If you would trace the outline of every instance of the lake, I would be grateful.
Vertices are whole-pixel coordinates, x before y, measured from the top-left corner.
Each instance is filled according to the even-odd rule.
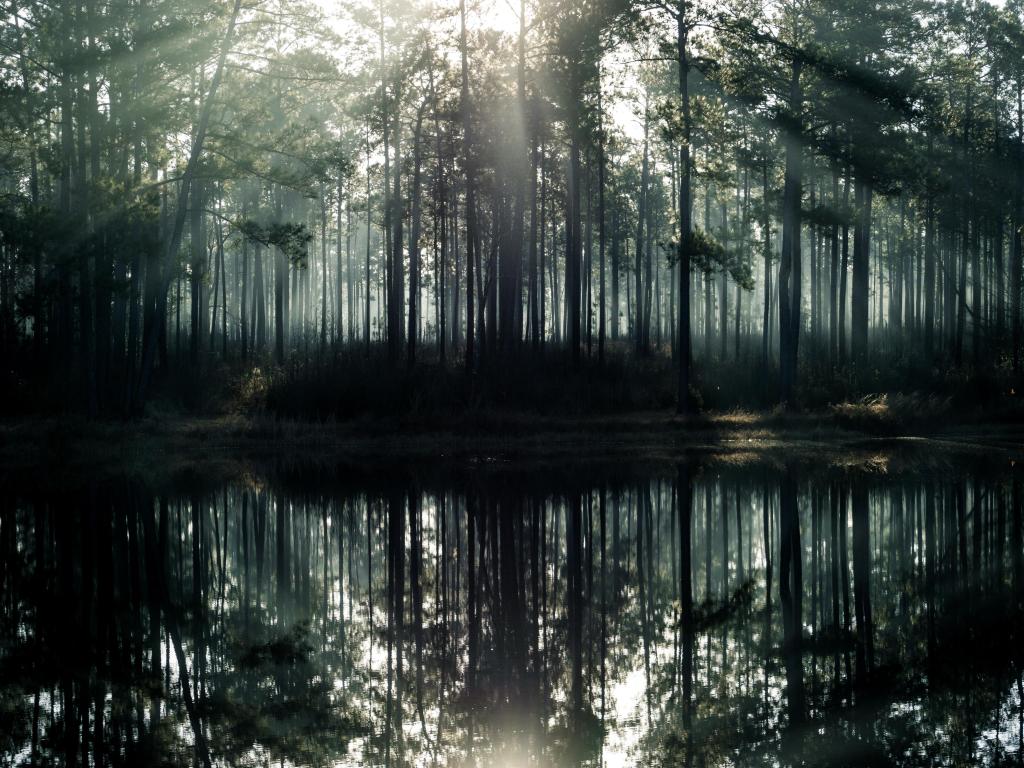
[[[0,490],[0,761],[3,765],[545,766],[1021,765],[1024,760],[1024,498],[1016,453],[925,447],[815,456],[815,451],[685,453],[675,457],[537,460],[483,455],[423,460],[298,464],[264,461],[207,474],[197,466],[125,477],[55,468],[4,474]]]

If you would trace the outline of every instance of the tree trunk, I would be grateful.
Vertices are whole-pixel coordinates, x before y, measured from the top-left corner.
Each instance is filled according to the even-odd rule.
[[[603,365],[605,357],[606,317],[606,263],[605,188],[605,148],[603,118],[603,107],[600,74],[599,70],[597,83],[598,93],[598,221],[599,256],[599,306],[598,329],[598,356],[599,364]]]
[[[461,68],[461,115],[463,131],[464,153],[464,164],[466,180],[466,242],[467,264],[466,284],[467,288],[466,305],[466,334],[465,367],[468,374],[474,370],[474,271],[473,257],[476,238],[475,169],[471,149],[473,145],[473,136],[470,112],[470,99],[466,29],[466,0],[460,0],[460,46]]]
[[[1015,222],[1013,242],[1013,250],[1010,275],[1012,342],[1013,369],[1016,374],[1020,370],[1021,328],[1022,262],[1024,258],[1024,80],[1018,80],[1016,89],[1017,101],[1017,122],[1018,132],[1015,200]]]
[[[421,142],[423,113],[426,107],[425,102],[418,111],[414,136],[414,168],[411,193],[412,200],[411,211],[412,216],[409,249],[410,260],[409,273],[409,286],[408,347],[407,366],[411,370],[415,364],[416,348],[418,333],[418,304],[420,285],[419,279],[420,261],[419,244],[421,225],[421,184],[422,162]]]
[[[936,277],[935,230],[935,206],[934,195],[930,185],[928,184],[926,204],[924,282],[923,298],[925,307],[924,318],[924,343],[926,355],[930,358],[934,353],[935,311],[936,297]],[[933,138],[929,135],[929,157],[932,153]]]
[[[791,70],[789,105],[791,124],[785,138],[785,178],[783,198],[783,223],[782,250],[779,275],[780,355],[781,402],[788,407],[795,405],[793,400],[798,354],[801,299],[801,227],[800,218],[802,167],[801,125],[802,93],[800,82],[802,61],[794,57]]]
[[[680,222],[679,243],[678,281],[677,336],[678,351],[677,412],[681,414],[690,414],[691,408],[689,396],[692,352],[691,345],[691,301],[690,284],[692,240],[692,193],[690,151],[692,132],[688,79],[690,66],[687,47],[689,28],[686,16],[687,1],[681,0],[677,15],[677,43],[679,63],[679,88],[683,121],[683,135],[679,151],[680,180],[678,209]]]
[[[177,254],[181,241],[192,181],[202,152],[214,99],[222,77],[226,59],[233,39],[241,0],[235,0],[221,47],[216,69],[203,105],[196,134],[182,180],[175,219],[164,262],[169,265]],[[138,411],[143,405],[166,314],[161,312],[153,321],[145,323],[149,335],[144,341],[139,380],[133,406]],[[158,296],[165,298],[175,271],[171,269],[165,269]],[[158,305],[164,303],[158,299]]]
[[[645,249],[645,225],[647,218],[647,205],[649,182],[649,137],[650,111],[645,106],[643,151],[641,185],[638,195],[638,209],[635,254],[635,298],[634,341],[637,354],[647,354],[645,338],[645,319],[647,315],[644,298],[643,277],[643,257]]]
[[[854,238],[851,299],[851,353],[855,360],[862,363],[867,354],[869,303],[869,268],[870,246],[871,208],[872,191],[870,183],[858,176],[854,184],[856,219]]]

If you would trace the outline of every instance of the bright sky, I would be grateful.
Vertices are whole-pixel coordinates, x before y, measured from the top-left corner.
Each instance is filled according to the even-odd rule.
[[[605,105],[606,113],[614,126],[623,132],[631,141],[638,142],[642,140],[643,131],[641,119],[637,113],[643,98],[637,80],[624,61],[616,67],[623,67],[626,98],[606,97]],[[467,0],[467,23],[469,27],[484,28],[504,33],[512,38],[519,34],[519,0]],[[333,30],[343,39],[352,36],[348,21],[344,17],[342,9],[346,0],[311,0],[321,8]],[[458,0],[440,0],[439,6],[451,6],[453,18],[457,20]]]

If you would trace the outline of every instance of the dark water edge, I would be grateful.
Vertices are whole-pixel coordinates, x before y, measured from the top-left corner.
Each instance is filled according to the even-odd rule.
[[[1024,497],[1021,451],[1007,440],[852,439],[843,445],[759,438],[702,448],[656,444],[602,453],[597,447],[462,444],[459,450],[359,451],[356,443],[310,462],[309,451],[263,450],[242,455],[198,442],[192,455],[126,456],[124,466],[6,465],[0,473],[0,763],[77,765],[472,765],[502,767],[589,765],[1020,765],[1024,759]]]
[[[12,474],[39,474],[47,480],[57,466],[62,477],[84,480],[110,476],[136,476],[149,485],[172,483],[176,475],[195,475],[226,480],[248,473],[277,474],[295,471],[328,474],[340,469],[373,472],[387,468],[442,474],[464,465],[565,466],[569,474],[586,473],[592,466],[619,465],[672,469],[677,460],[764,462],[779,465],[796,460],[812,471],[820,467],[889,465],[896,471],[982,460],[992,455],[1024,462],[1024,422],[930,419],[915,424],[859,423],[856,428],[828,413],[738,412],[684,418],[660,412],[558,419],[518,414],[477,414],[470,422],[451,427],[376,419],[343,423],[289,421],[244,417],[190,418],[150,417],[137,421],[91,420],[72,415],[0,421],[0,468]]]

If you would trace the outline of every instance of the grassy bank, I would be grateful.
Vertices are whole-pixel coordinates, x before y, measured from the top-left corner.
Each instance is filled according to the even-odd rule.
[[[902,368],[871,361],[857,369],[803,367],[798,395],[801,408],[784,411],[773,404],[774,378],[749,360],[718,364],[709,371],[698,366],[693,398],[701,409],[699,415],[683,418],[675,414],[675,368],[667,356],[638,357],[614,348],[603,365],[586,359],[578,365],[556,353],[509,362],[489,361],[473,374],[426,359],[410,371],[379,356],[345,352],[279,366],[205,363],[199,370],[159,379],[145,416],[136,420],[88,419],[73,411],[59,416],[41,400],[32,407],[8,408],[8,417],[0,423],[0,458],[6,467],[53,465],[125,469],[146,473],[203,462],[298,462],[445,461],[455,458],[554,461],[617,457],[629,460],[671,460],[686,452],[822,457],[839,460],[853,452],[868,458],[884,446],[900,446],[901,452],[992,447],[1014,451],[1024,443],[1024,409],[1013,374],[1005,365],[969,374],[907,360]]]

